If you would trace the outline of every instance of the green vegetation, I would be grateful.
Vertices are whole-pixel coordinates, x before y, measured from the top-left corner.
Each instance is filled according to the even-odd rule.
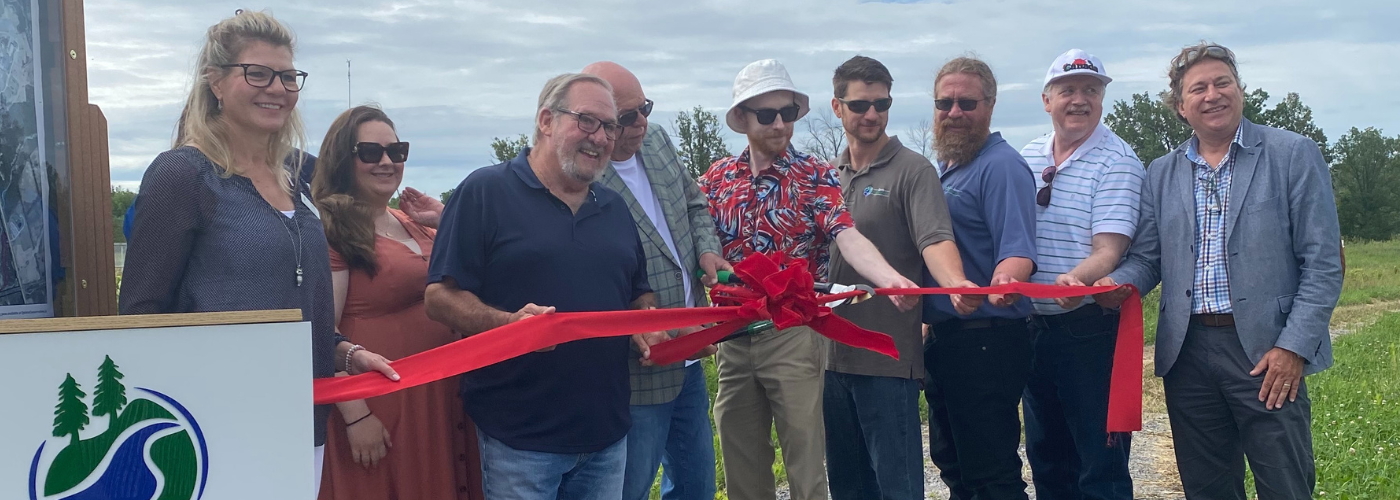
[[[1334,345],[1336,366],[1307,380],[1312,402],[1314,452],[1317,459],[1317,494],[1319,498],[1391,499],[1400,498],[1400,334],[1400,313],[1390,313],[1362,331],[1338,338]]]
[[[1339,308],[1365,304],[1375,301],[1386,301],[1400,299],[1400,239],[1381,242],[1365,242],[1349,244],[1345,248],[1347,269],[1343,289],[1339,303]]]

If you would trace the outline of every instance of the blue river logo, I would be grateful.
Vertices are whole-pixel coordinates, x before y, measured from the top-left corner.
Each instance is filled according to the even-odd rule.
[[[135,387],[130,400],[121,380],[124,376],[110,357],[106,357],[98,370],[97,382],[90,398],[70,372],[59,386],[58,403],[55,407],[52,438],[40,444],[34,456],[29,475],[29,500],[197,500],[202,497],[208,477],[208,454],[204,436],[194,416],[175,399],[151,389]]]

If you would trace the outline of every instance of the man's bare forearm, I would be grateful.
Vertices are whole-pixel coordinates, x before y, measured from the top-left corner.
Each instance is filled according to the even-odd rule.
[[[1035,267],[1032,259],[1021,257],[1009,257],[1000,262],[995,268],[993,276],[999,275],[1003,274],[1012,278],[1018,282],[1024,282],[1028,281]]]
[[[841,252],[841,257],[848,263],[862,276],[878,287],[885,287],[896,281],[899,275],[885,260],[873,244],[853,227],[839,233],[834,240]]]
[[[1121,261],[1131,242],[1130,236],[1114,233],[1099,233],[1092,236],[1092,253],[1068,273],[1086,284],[1092,284],[1115,270]]]
[[[458,289],[449,277],[440,282],[430,284],[425,291],[425,308],[429,318],[447,326],[465,337],[499,327],[511,322],[512,314],[486,305],[472,292]]]
[[[926,266],[932,276],[939,285],[943,287],[953,286],[966,281],[960,255],[955,242],[951,240],[945,240],[924,247],[921,253]]]

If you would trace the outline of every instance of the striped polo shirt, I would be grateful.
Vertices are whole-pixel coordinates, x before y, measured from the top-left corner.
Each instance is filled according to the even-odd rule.
[[[1102,233],[1116,233],[1133,237],[1137,225],[1141,187],[1146,171],[1130,146],[1104,125],[1100,123],[1091,136],[1060,165],[1052,184],[1052,194],[1048,208],[1036,205],[1036,240],[1038,271],[1030,278],[1033,283],[1053,284],[1058,276],[1072,270],[1092,252],[1092,235]],[[1053,132],[1030,142],[1021,152],[1035,177],[1037,191],[1046,185],[1041,173],[1053,163]],[[1048,299],[1034,299],[1033,303],[1037,314],[1051,315],[1069,312]],[[1091,297],[1080,304],[1092,303]]]

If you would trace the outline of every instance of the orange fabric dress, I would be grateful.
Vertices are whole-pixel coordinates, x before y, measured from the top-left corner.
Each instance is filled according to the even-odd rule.
[[[353,462],[345,422],[338,410],[331,411],[325,454],[325,463],[319,500],[397,500],[436,499],[481,500],[481,472],[474,426],[466,417],[458,392],[459,382],[456,377],[366,400],[369,408],[390,433],[392,446],[376,466],[368,469]],[[373,279],[362,269],[351,270],[348,291],[339,329],[350,341],[393,360],[443,345],[459,338],[447,327],[426,317],[424,292],[435,230],[415,224],[402,211],[389,210],[404,225],[422,250],[420,255],[398,241],[376,236],[375,248],[379,271]],[[332,249],[331,266],[333,271],[347,270],[344,260]]]

